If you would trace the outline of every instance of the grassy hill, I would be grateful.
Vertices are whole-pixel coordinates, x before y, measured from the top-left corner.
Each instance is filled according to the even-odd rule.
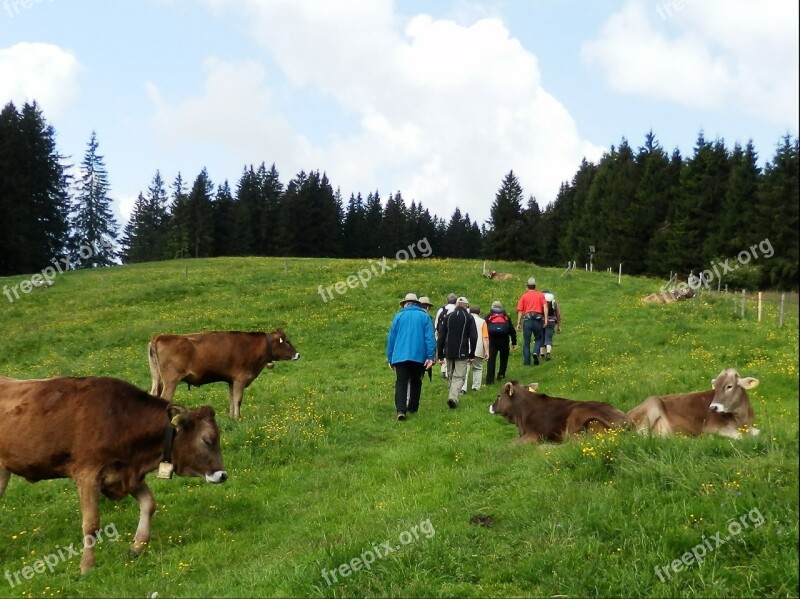
[[[241,258],[168,262],[62,274],[51,288],[36,289],[10,304],[0,295],[0,374],[28,379],[62,375],[113,375],[149,389],[146,345],[153,334],[221,330],[271,330],[282,324],[303,358],[264,372],[245,393],[240,422],[229,419],[225,384],[178,390],[175,401],[191,407],[210,402],[217,410],[229,482],[217,487],[197,479],[149,480],[158,502],[151,544],[137,561],[126,557],[139,514],[134,500],[101,501],[101,523],[117,530],[120,539],[97,544],[98,568],[81,578],[77,556],[12,587],[5,577],[81,539],[77,493],[71,480],[44,481],[33,485],[13,476],[0,505],[0,597],[159,596],[618,596],[661,597],[798,596],[798,327],[795,315],[780,329],[774,314],[760,323],[739,318],[728,300],[707,296],[668,306],[641,305],[638,298],[659,288],[662,282],[600,273],[570,272],[513,264],[491,265],[516,276],[512,281],[490,281],[480,276],[480,262],[430,259],[411,261],[324,301],[319,291],[372,265],[363,260]],[[580,438],[563,445],[515,446],[516,429],[487,411],[499,385],[466,394],[457,410],[448,410],[444,380],[424,381],[420,412],[401,424],[394,419],[393,376],[384,359],[386,333],[400,298],[408,291],[429,295],[438,305],[451,290],[486,309],[495,298],[512,310],[529,274],[557,294],[565,321],[550,362],[523,368],[519,348],[511,357],[508,375],[523,382],[539,381],[542,392],[585,400],[606,400],[626,411],[651,394],[705,389],[722,368],[733,367],[762,381],[750,394],[761,435],[736,441],[715,437],[652,439],[629,433]],[[699,545],[706,547],[702,562],[671,569],[668,565]],[[376,557],[370,568],[352,572],[338,567],[371,552]],[[472,516],[492,516],[492,526],[473,525]],[[0,285],[18,285],[18,277],[0,279]]]

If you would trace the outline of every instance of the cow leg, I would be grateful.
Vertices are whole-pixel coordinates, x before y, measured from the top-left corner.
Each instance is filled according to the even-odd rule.
[[[130,549],[130,556],[135,558],[139,556],[149,541],[150,537],[150,525],[152,516],[156,509],[156,505],[153,493],[146,483],[142,482],[130,495],[135,498],[138,503],[140,511],[140,516],[133,544]]]
[[[96,542],[96,533],[99,529],[99,501],[100,485],[98,477],[93,475],[76,478],[78,488],[82,517],[83,544],[84,548],[81,563],[81,574],[87,573],[89,569],[95,565],[94,546]]]
[[[657,397],[654,396],[649,398],[639,406],[630,411],[628,414],[629,419],[633,422],[640,434],[653,434],[663,436],[668,436],[673,434],[673,429],[666,415],[662,401]]]
[[[2,497],[4,493],[10,478],[11,473],[6,469],[0,465],[0,497]]]
[[[230,417],[237,420],[240,416],[240,408],[243,398],[243,393],[245,386],[241,381],[234,381],[229,384],[230,398]]]
[[[161,382],[162,392],[160,396],[168,401],[172,401],[179,381],[175,380],[162,380]]]

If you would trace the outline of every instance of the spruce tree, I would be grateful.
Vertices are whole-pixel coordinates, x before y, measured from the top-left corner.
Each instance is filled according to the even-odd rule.
[[[765,167],[764,176],[758,191],[758,201],[753,212],[752,244],[758,244],[757,262],[765,276],[764,284],[786,290],[798,288],[798,265],[800,261],[800,224],[798,200],[800,196],[800,145],[796,137],[793,141],[787,134],[776,149],[774,157]],[[750,248],[741,248],[741,252]]]
[[[213,223],[213,245],[212,256],[225,256],[236,255],[234,243],[236,232],[234,217],[235,203],[228,181],[226,179],[223,184],[218,186],[212,205]]]
[[[64,251],[68,239],[69,177],[63,159],[56,150],[54,129],[45,120],[37,104],[24,104],[21,113],[9,102],[0,113],[0,275],[33,272],[52,264]]]
[[[504,179],[501,186],[496,195],[490,211],[490,229],[485,241],[485,253],[488,258],[495,260],[514,260],[521,257],[520,239],[523,234],[522,205],[522,187],[514,174],[511,170]]]
[[[190,243],[188,221],[188,198],[180,171],[172,185],[172,201],[168,219],[168,252],[171,258],[187,258],[190,254]]]
[[[167,193],[159,171],[157,171],[147,191],[147,196],[140,193],[134,205],[130,218],[124,229],[122,241],[122,258],[124,262],[131,263],[161,260],[168,257],[168,230]]]
[[[82,163],[76,184],[77,188],[72,206],[71,223],[72,233],[69,246],[73,264],[78,268],[101,267],[115,264],[118,255],[115,247],[118,231],[118,225],[111,210],[108,178],[103,158],[98,152],[97,134],[93,131]]]
[[[196,178],[186,199],[186,210],[184,215],[189,244],[190,255],[196,258],[210,256],[213,249],[214,233],[212,195],[214,188],[206,170],[204,167]]]

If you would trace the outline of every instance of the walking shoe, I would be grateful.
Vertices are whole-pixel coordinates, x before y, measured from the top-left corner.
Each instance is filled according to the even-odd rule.
[[[540,362],[537,354],[534,354],[533,357],[533,361],[534,365],[539,365]]]
[[[504,373],[503,375],[498,375],[497,380],[498,381],[502,381],[505,377]]]
[[[406,414],[402,412],[398,412],[397,415],[397,420],[400,421],[404,421],[406,418]]]
[[[456,401],[452,399],[448,399],[447,404],[451,409],[455,409],[457,407],[457,403]]]
[[[462,389],[461,391],[460,389],[460,394],[466,394],[466,390]]]
[[[478,387],[474,387],[473,385],[472,390],[472,391],[476,391],[476,392],[480,390]]]
[[[548,362],[551,358],[551,356],[550,352],[547,352],[545,356],[545,358]]]

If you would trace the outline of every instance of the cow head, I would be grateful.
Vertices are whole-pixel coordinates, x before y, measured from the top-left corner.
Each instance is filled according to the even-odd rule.
[[[748,377],[742,378],[735,369],[724,369],[716,378],[712,380],[712,387],[715,391],[713,399],[709,407],[713,412],[728,413],[732,413],[737,410],[742,403],[748,400],[746,390],[754,388],[759,384],[759,380],[752,377]]]
[[[214,409],[208,405],[193,409],[188,409],[174,404],[169,407],[169,417],[176,430],[173,443],[172,456],[176,474],[180,476],[204,476],[207,482],[222,483],[227,479],[227,473],[224,469],[221,453],[219,429],[216,422]]]
[[[495,401],[489,407],[489,413],[502,415],[509,423],[514,423],[514,406],[516,402],[521,399],[524,390],[520,388],[515,381],[509,381],[501,388]],[[538,383],[532,383],[528,385],[528,391],[533,392],[538,388]]]
[[[267,342],[269,345],[267,355],[271,357],[266,366],[272,369],[274,361],[283,360],[296,360],[300,358],[300,354],[294,347],[282,328],[278,328],[274,331],[267,334]]]

